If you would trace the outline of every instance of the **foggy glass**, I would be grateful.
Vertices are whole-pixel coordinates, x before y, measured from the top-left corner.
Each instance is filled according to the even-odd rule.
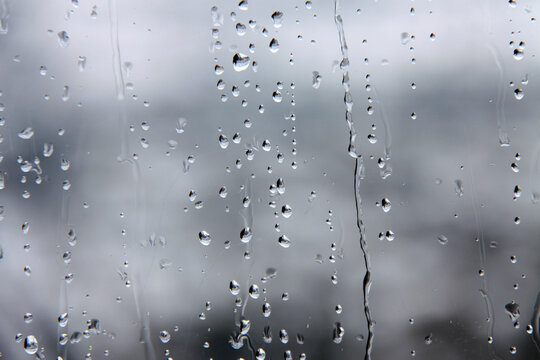
[[[146,1],[138,0],[0,0],[0,358],[4,359],[416,359],[538,359],[540,355],[540,122],[540,88],[538,3],[532,0],[472,1],[413,0]]]

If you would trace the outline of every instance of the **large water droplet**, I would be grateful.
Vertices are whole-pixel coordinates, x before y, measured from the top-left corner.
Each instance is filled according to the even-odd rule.
[[[229,289],[232,295],[238,295],[240,291],[240,286],[237,281],[233,280],[231,280],[229,285]]]
[[[381,206],[382,208],[385,213],[390,211],[391,207],[391,203],[389,199],[387,198],[383,198],[381,202]]]
[[[202,230],[204,231],[199,232],[198,236],[199,238],[200,243],[206,246],[210,245],[212,238],[210,234],[206,231]]]
[[[232,61],[234,70],[238,72],[245,70],[249,67],[250,61],[250,57],[241,53],[236,53],[233,57]]]
[[[159,335],[159,337],[162,343],[168,343],[170,341],[171,337],[170,333],[168,331],[164,330],[162,330]]]
[[[24,340],[24,348],[27,354],[28,354],[32,355],[37,353],[39,345],[37,340],[35,336],[31,335],[28,335]]]
[[[271,15],[273,22],[274,27],[278,28],[282,26],[283,18],[283,13],[280,11],[276,11]]]
[[[269,50],[273,53],[275,53],[279,51],[279,43],[277,39],[274,38],[270,41],[269,46]]]
[[[241,242],[246,243],[247,243],[251,240],[252,236],[252,232],[250,228],[248,227],[246,227],[242,229],[240,233],[240,238]]]
[[[18,133],[18,137],[25,140],[31,139],[33,137],[34,133],[33,129],[31,127],[27,127],[20,132]]]
[[[285,235],[283,235],[279,237],[278,242],[283,248],[287,248],[290,247],[291,243],[290,239]]]

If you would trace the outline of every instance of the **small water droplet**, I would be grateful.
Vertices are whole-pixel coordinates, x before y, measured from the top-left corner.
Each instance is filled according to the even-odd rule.
[[[517,87],[514,91],[514,95],[517,100],[519,100],[523,99],[524,95],[524,93],[522,89],[518,88]]]
[[[448,242],[448,238],[444,235],[442,234],[437,237],[438,240],[441,245],[446,245]]]
[[[518,173],[520,170],[518,165],[516,164],[518,163],[512,163],[511,166],[512,171],[516,173]]]

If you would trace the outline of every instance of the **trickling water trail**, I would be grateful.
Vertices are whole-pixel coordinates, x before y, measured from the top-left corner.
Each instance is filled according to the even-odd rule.
[[[496,107],[497,126],[498,128],[499,144],[502,146],[510,146],[510,141],[509,136],[506,130],[506,119],[504,111],[505,92],[504,79],[505,77],[504,68],[502,64],[500,55],[493,45],[489,44],[488,43],[488,47],[492,55],[498,70],[499,74],[499,81],[497,94]]]
[[[363,159],[360,157],[356,159],[354,175],[355,177],[354,183],[355,193],[355,203],[357,218],[357,225],[360,235],[360,244],[364,259],[364,263],[366,270],[363,282],[363,294],[364,310],[368,328],[368,337],[366,347],[365,360],[370,360],[374,338],[374,322],[372,318],[369,303],[369,294],[372,282],[371,279],[371,264],[365,232],[365,226],[363,222],[362,202],[360,194],[360,183],[363,178]]]
[[[380,105],[381,109],[381,117],[383,124],[385,137],[384,150],[384,159],[389,161],[391,157],[391,153],[392,139],[388,119],[384,105],[381,97],[374,84],[372,88],[375,95],[375,101]]]
[[[8,7],[7,0],[0,0],[0,34],[7,34],[8,32],[8,25],[9,11]]]
[[[540,352],[540,291],[537,296],[536,302],[534,307],[533,318],[531,322],[531,323],[533,327],[533,340],[539,352]]]
[[[113,51],[113,68],[115,80],[116,92],[118,100],[123,100],[125,96],[125,88],[123,75],[121,65],[121,58],[119,42],[118,33],[118,25],[117,4],[117,0],[109,0],[109,15],[110,25],[111,43]]]
[[[488,277],[486,267],[487,258],[485,241],[481,224],[481,220],[478,211],[476,189],[473,172],[472,169],[473,167],[470,154],[472,154],[471,143],[467,134],[469,133],[466,128],[468,126],[464,122],[463,131],[463,135],[467,144],[468,153],[467,159],[471,186],[473,214],[476,226],[476,241],[478,241],[479,245],[480,268],[484,273],[482,277],[482,286],[480,292],[485,304],[488,320],[488,324],[487,333],[488,339],[492,339],[495,320],[492,301],[488,289]],[[488,344],[488,351],[492,359],[500,360],[502,358],[497,354],[492,342]]]
[[[365,226],[363,220],[362,202],[360,194],[360,185],[361,181],[364,177],[364,168],[362,155],[357,153],[355,146],[356,134],[352,114],[353,101],[350,89],[350,81],[348,69],[349,64],[348,51],[348,47],[346,42],[342,18],[340,12],[340,5],[339,0],[334,0],[334,19],[338,33],[342,58],[340,65],[343,74],[342,83],[345,91],[344,100],[346,108],[345,118],[349,132],[349,140],[348,151],[349,155],[355,158],[354,179],[355,209],[356,207],[356,222],[360,237],[360,246],[363,254],[364,264],[366,269],[363,281],[363,295],[364,311],[367,323],[368,331],[368,336],[366,344],[365,360],[370,360],[374,338],[374,322],[372,318],[369,303],[369,294],[372,282],[371,279],[371,264],[365,232]],[[390,156],[389,151],[386,155]]]
[[[120,126],[121,140],[121,151],[117,158],[120,163],[128,163],[131,165],[135,186],[137,227],[134,233],[136,238],[141,236],[144,232],[145,217],[144,213],[144,191],[143,187],[140,167],[138,163],[130,154],[127,136],[127,116],[125,106],[123,103],[125,96],[125,86],[121,63],[121,57],[118,32],[117,0],[108,0],[111,43],[113,54],[112,64],[115,81],[116,96],[118,101],[118,122]],[[140,342],[144,344],[145,359],[150,360],[155,360],[155,351],[151,341],[150,330],[150,323],[149,314],[144,312],[144,307],[141,296],[144,292],[144,281],[142,281],[135,275],[136,279],[132,280],[133,292],[140,328]],[[139,243],[135,238],[135,244]],[[150,272],[145,273],[148,277]]]

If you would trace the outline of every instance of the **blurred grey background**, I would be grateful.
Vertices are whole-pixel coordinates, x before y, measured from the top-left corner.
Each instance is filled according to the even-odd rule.
[[[357,231],[353,181],[355,160],[347,154],[348,135],[340,64],[342,57],[332,1],[157,1],[127,0],[68,1],[0,0],[0,207],[0,350],[2,358],[127,359],[252,359],[248,343],[235,351],[228,342],[242,317],[250,321],[249,338],[254,349],[264,348],[267,359],[279,359],[289,349],[294,359],[363,359],[368,335],[363,302],[364,262]],[[540,315],[534,309],[540,287],[539,205],[532,200],[540,192],[539,85],[537,1],[350,1],[342,0],[340,10],[347,42],[357,150],[364,158],[365,174],[359,185],[372,270],[370,306],[375,325],[372,359],[538,359],[538,328],[527,329]],[[238,53],[251,59],[245,71],[234,71],[233,57]],[[519,305],[518,327],[504,307],[513,302]],[[493,309],[490,320],[481,291],[487,288]],[[341,343],[332,340],[336,322],[345,330]],[[241,242],[240,233],[247,226],[252,232],[250,243]],[[25,337],[36,337],[40,348],[24,347]],[[212,236],[208,247],[198,241],[201,230]],[[262,339],[266,325],[273,331],[271,344]],[[228,289],[232,279],[241,286],[236,296]],[[258,299],[247,293],[253,283],[259,287]],[[67,326],[59,326],[58,316],[68,312]],[[379,205],[385,197],[392,203],[388,213]],[[279,245],[282,234],[291,240],[288,248]],[[270,317],[263,316],[263,303],[271,304]],[[274,37],[280,45],[274,53],[268,46]],[[386,145],[392,153],[380,168]],[[288,332],[288,342],[280,341],[280,329]],[[87,326],[92,319],[99,319],[98,329]],[[58,341],[63,334],[71,339],[63,346]],[[113,56],[117,37],[120,53]],[[507,134],[510,147],[500,144]],[[117,99],[117,86],[126,98]],[[493,324],[492,344],[487,343]]]

